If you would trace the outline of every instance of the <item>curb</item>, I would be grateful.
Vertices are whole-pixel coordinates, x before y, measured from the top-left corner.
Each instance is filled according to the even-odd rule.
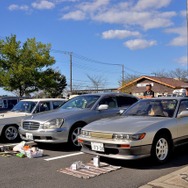
[[[140,187],[138,188],[158,188],[156,187],[165,188],[188,188],[188,166],[185,167],[181,169],[164,176],[163,176]]]

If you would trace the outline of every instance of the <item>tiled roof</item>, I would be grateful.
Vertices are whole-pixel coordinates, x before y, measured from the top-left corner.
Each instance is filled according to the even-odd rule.
[[[188,83],[186,83],[180,80],[177,80],[173,78],[160,77],[150,76],[142,76],[126,84],[119,88],[117,89],[119,90],[123,89],[133,84],[138,82],[143,79],[147,79],[152,81],[166,86],[174,89],[179,88],[181,88],[185,86],[188,86]]]

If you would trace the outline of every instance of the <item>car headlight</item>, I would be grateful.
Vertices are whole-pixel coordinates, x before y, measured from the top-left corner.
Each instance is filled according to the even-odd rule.
[[[62,125],[64,121],[64,119],[56,118],[58,119],[55,119],[45,122],[42,127],[44,129],[53,129],[60,128]]]
[[[128,134],[113,134],[113,139],[118,140],[133,140],[131,141],[141,140],[145,137],[146,133],[140,133],[136,134],[132,134],[134,135]]]
[[[86,136],[90,136],[90,132],[88,131],[82,130],[81,133],[81,135]]]
[[[146,133],[138,133],[140,134],[135,134],[131,136],[131,139],[134,140],[141,140],[145,137]]]

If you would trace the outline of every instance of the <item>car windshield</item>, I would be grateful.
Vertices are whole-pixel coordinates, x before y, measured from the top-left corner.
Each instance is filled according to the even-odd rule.
[[[85,109],[87,108],[88,109],[92,108],[93,106],[100,97],[101,96],[95,95],[87,95],[83,96],[79,96],[72,99],[64,104],[61,108],[62,109],[70,109],[74,108]]]
[[[32,112],[35,107],[37,103],[38,102],[26,101],[19,101],[21,102],[17,103],[11,111],[14,112],[21,112],[32,113]]]
[[[162,117],[173,117],[177,104],[177,100],[171,100],[163,99],[159,100],[159,99],[157,100],[141,100],[127,110],[124,115],[127,116],[145,116]]]

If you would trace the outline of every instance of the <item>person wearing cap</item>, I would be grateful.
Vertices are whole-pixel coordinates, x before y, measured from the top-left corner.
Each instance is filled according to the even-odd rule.
[[[142,98],[153,98],[154,96],[154,91],[152,89],[152,85],[151,84],[147,84],[146,87],[146,91],[144,93]]]

